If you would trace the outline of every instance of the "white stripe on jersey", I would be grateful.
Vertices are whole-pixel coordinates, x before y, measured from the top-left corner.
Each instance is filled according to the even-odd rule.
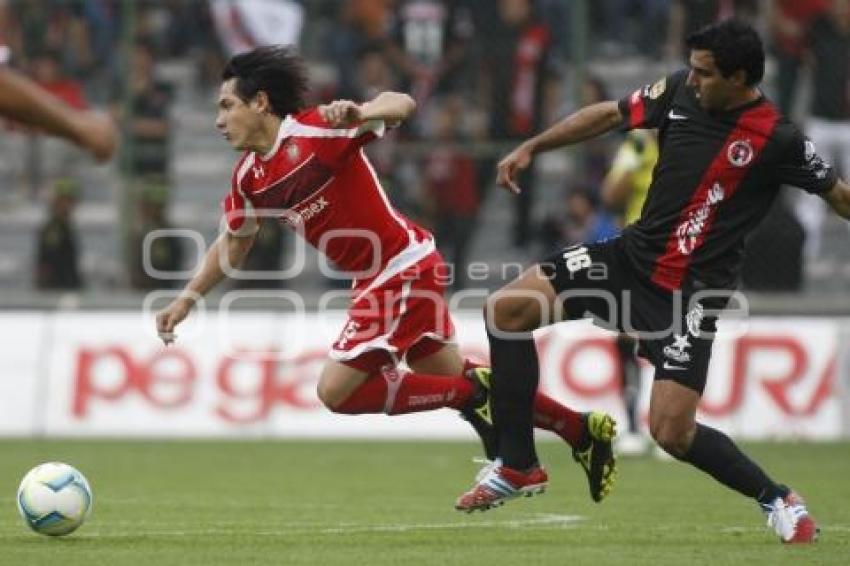
[[[245,175],[250,168],[254,163],[256,154],[252,152],[247,155],[237,173],[236,181],[237,187],[240,187],[242,181]]]
[[[384,270],[375,277],[368,287],[359,293],[353,300],[357,300],[370,290],[380,285],[410,266],[420,261],[432,253],[436,248],[433,238],[420,242],[416,242],[415,233],[399,215],[389,201],[374,169],[363,148],[360,148],[359,156],[364,162],[372,178],[375,188],[384,204],[389,215],[407,232],[409,240],[407,246],[395,256],[388,261]]]
[[[410,244],[398,254],[389,260],[385,268],[374,278],[370,284],[353,298],[351,302],[356,302],[373,289],[381,285],[396,275],[402,272],[409,267],[417,263],[433,253],[436,249],[435,243],[433,239],[429,239],[423,242]]]
[[[375,187],[388,212],[407,233],[409,238],[409,245],[415,244],[415,234],[408,225],[398,214],[390,202],[370,161],[366,155],[364,149],[360,147],[359,156],[364,162],[372,178]]]
[[[377,137],[382,137],[386,129],[385,124],[383,120],[370,120],[363,123],[357,128],[328,128],[303,124],[293,119],[287,126],[286,135],[313,138],[355,138],[365,133],[370,132],[374,133]]]
[[[265,154],[259,157],[262,161],[267,161],[276,154],[284,138],[288,136],[287,131],[295,120],[288,116],[281,122],[275,142],[270,150]]]
[[[229,233],[238,236],[247,236],[252,235],[258,231],[259,227],[253,205],[246,196],[241,187],[241,182],[255,161],[255,153],[250,153],[245,159],[237,172],[236,181],[236,189],[243,199],[244,203],[244,212],[241,214],[244,221],[243,225],[236,231],[230,230],[230,225],[225,215],[222,217],[223,225]],[[231,192],[230,198],[232,202],[232,210],[236,210],[235,200]]]

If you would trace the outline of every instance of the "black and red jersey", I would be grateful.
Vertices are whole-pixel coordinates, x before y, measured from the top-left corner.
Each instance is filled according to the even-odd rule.
[[[703,288],[731,288],[737,284],[745,238],[767,213],[781,185],[792,185],[816,194],[828,191],[836,182],[835,172],[816,153],[814,145],[767,100],[763,97],[729,112],[708,112],[700,106],[694,89],[686,85],[687,69],[643,87],[618,102],[627,128],[658,128],[660,153],[640,219],[623,231],[624,248],[635,268],[656,284],[668,290]]]

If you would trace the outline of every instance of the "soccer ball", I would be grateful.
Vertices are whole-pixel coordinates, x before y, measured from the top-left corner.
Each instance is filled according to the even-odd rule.
[[[20,514],[28,526],[37,533],[53,536],[67,535],[77,529],[85,520],[91,511],[93,498],[90,487],[85,477],[73,467],[65,463],[52,462],[39,465],[28,472],[21,482],[17,494],[17,506]]]

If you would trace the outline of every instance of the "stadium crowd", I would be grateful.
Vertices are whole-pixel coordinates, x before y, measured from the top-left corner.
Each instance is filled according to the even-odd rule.
[[[756,23],[771,47],[767,93],[804,127],[823,153],[845,177],[850,169],[850,8],[849,0],[604,0],[593,2],[546,0],[309,0],[276,3],[275,13],[263,13],[262,3],[215,0],[148,0],[132,3],[104,0],[0,0],[0,57],[73,107],[107,106],[123,127],[125,150],[108,178],[87,175],[78,153],[10,123],[5,124],[0,159],[0,197],[10,210],[38,206],[45,226],[35,227],[31,283],[40,288],[80,290],[88,284],[77,234],[87,226],[73,218],[76,205],[104,197],[107,191],[85,185],[121,175],[130,198],[121,216],[131,222],[115,232],[125,237],[119,271],[109,285],[145,290],[169,285],[144,273],[139,247],[148,231],[169,227],[169,208],[182,182],[175,172],[175,100],[181,96],[197,106],[209,105],[218,84],[221,65],[231,54],[270,37],[258,20],[283,18],[274,41],[297,43],[313,69],[313,102],[335,98],[366,99],[385,89],[411,93],[419,106],[414,119],[368,150],[375,169],[400,209],[434,231],[448,261],[456,266],[455,290],[471,285],[465,271],[475,239],[482,237],[482,211],[491,195],[496,161],[510,146],[575,108],[594,101],[617,98],[637,85],[604,71],[624,58],[650,69],[683,65],[683,37],[706,23],[734,15]],[[510,233],[505,257],[535,258],[560,243],[600,239],[613,235],[640,210],[642,187],[658,153],[653,136],[613,136],[588,144],[554,175],[532,168],[518,181],[526,190],[512,202],[502,230]],[[803,288],[805,272],[821,266],[823,227],[829,220],[822,202],[807,195],[794,195],[795,200],[783,199],[750,245],[757,258],[743,277],[755,289],[797,290]],[[250,260],[252,269],[279,269],[285,235],[279,226],[266,225]],[[158,270],[178,270],[188,259],[180,240],[164,240],[152,256]],[[192,81],[175,83],[164,70],[176,60],[192,73]],[[241,282],[245,286],[280,285],[277,281]]]

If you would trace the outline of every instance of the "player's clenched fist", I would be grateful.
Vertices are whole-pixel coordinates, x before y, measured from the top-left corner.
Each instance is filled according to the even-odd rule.
[[[515,177],[519,172],[528,168],[532,160],[532,150],[524,144],[516,148],[508,155],[499,162],[497,169],[497,181],[498,185],[502,186],[517,194],[521,193],[521,188],[516,184]]]
[[[191,309],[191,303],[184,299],[178,298],[156,316],[156,322],[158,335],[166,346],[175,341],[176,336],[174,332],[175,327],[187,317]]]
[[[350,100],[337,100],[325,105],[319,106],[318,110],[323,119],[333,126],[349,126],[362,121],[362,106]]]
[[[99,162],[104,162],[113,156],[118,144],[118,130],[110,117],[102,113],[93,111],[88,111],[80,115],[77,139],[81,145]]]

